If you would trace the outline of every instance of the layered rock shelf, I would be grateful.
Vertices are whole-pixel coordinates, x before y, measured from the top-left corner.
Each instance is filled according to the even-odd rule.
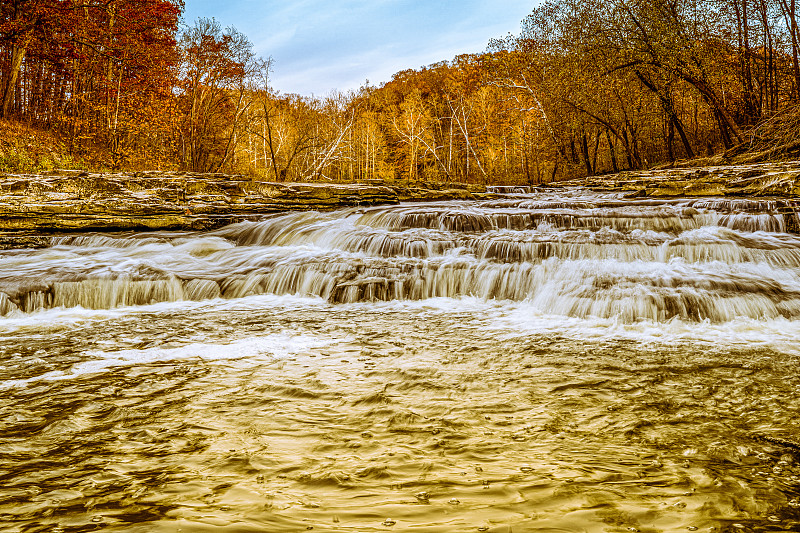
[[[604,190],[625,192],[631,197],[719,196],[724,197],[770,197],[793,198],[800,196],[800,161],[689,168],[667,168],[642,171],[627,171],[609,175],[585,178],[559,183],[563,185],[583,186],[600,191]]]
[[[452,199],[473,199],[486,195],[485,188],[407,187],[377,183],[360,184],[306,183],[276,183],[250,180],[236,175],[156,172],[101,174],[73,171],[60,171],[46,175],[0,175],[0,247],[10,240],[29,245],[36,244],[37,234],[80,231],[159,230],[198,230],[211,229],[271,212],[291,210],[326,210],[349,206],[391,204],[406,201],[428,201]]]
[[[280,183],[252,180],[236,175],[175,172],[95,173],[62,170],[40,175],[0,175],[0,249],[45,246],[49,241],[46,234],[85,231],[168,230],[207,230],[270,213],[289,210],[327,210],[351,206],[389,204],[411,201],[466,200],[492,198],[503,192],[519,192],[516,187],[508,191],[487,187],[433,183],[410,187],[379,181],[357,184],[315,183]],[[771,197],[787,199],[782,208],[796,211],[794,199],[800,197],[800,161],[693,168],[677,168],[626,172],[562,182],[549,187],[583,186],[596,190],[620,192],[629,197],[719,196],[724,197]]]

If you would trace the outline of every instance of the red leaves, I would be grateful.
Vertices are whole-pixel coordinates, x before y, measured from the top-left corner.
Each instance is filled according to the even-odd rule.
[[[176,38],[184,0],[0,0],[0,95],[4,95],[3,110],[34,122],[45,123],[65,131],[78,148],[102,147],[110,152],[112,167],[122,164],[134,154],[133,146],[142,146],[142,140],[155,139],[163,146],[175,107],[170,105],[179,69],[179,57]],[[3,62],[5,57],[15,57],[14,63]]]

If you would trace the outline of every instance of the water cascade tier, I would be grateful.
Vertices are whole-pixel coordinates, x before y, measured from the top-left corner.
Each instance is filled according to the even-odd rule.
[[[617,318],[623,322],[680,320],[726,322],[736,318],[765,319],[800,317],[800,238],[792,232],[800,226],[791,201],[764,199],[626,199],[620,195],[573,190],[543,193],[511,194],[497,201],[445,202],[345,209],[331,212],[291,212],[266,216],[257,221],[234,224],[212,232],[174,233],[75,234],[53,238],[47,249],[3,251],[0,268],[0,314],[9,315],[60,307],[102,309],[186,300],[232,299],[263,294],[313,296],[338,304],[381,301],[473,297],[485,300],[528,302],[542,313],[579,318]]]

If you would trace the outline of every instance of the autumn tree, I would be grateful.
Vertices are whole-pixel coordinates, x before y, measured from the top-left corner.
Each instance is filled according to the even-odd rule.
[[[220,23],[214,19],[201,18],[181,36],[180,45],[182,54],[183,68],[181,83],[183,122],[181,130],[181,160],[186,168],[197,172],[219,171],[225,166],[234,150],[241,119],[249,103],[247,97],[248,81],[258,70],[252,45],[246,36],[231,27],[223,29]]]
[[[12,113],[23,62],[30,48],[38,45],[42,46],[53,34],[60,18],[64,13],[64,4],[55,0],[8,0],[0,4],[0,44],[5,52],[2,64],[2,106],[0,110],[0,116],[7,117]]]
[[[0,4],[0,52],[2,103],[1,113],[5,116],[15,115],[19,118],[64,132],[72,147],[78,150],[93,147],[105,154],[103,164],[116,168],[132,153],[134,145],[166,154],[163,144],[170,136],[161,128],[156,144],[141,141],[149,136],[141,134],[160,121],[152,121],[153,114],[162,109],[169,109],[170,96],[175,85],[177,61],[175,37],[183,8],[182,0],[12,0]],[[166,129],[167,119],[159,122]]]

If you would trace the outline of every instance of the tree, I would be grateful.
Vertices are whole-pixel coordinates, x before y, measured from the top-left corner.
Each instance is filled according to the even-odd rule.
[[[54,0],[8,0],[0,4],[0,42],[9,52],[10,60],[3,65],[2,74],[2,106],[0,110],[0,116],[7,117],[11,114],[15,97],[15,91],[24,59],[30,47],[37,41],[45,41],[53,30],[54,23],[63,12],[61,3]]]
[[[227,162],[234,148],[238,126],[247,105],[246,95],[248,79],[259,71],[250,41],[233,27],[223,29],[215,19],[201,18],[182,35],[180,42],[183,58],[182,90],[184,122],[181,134],[181,158],[185,167],[197,172],[219,171]]]

